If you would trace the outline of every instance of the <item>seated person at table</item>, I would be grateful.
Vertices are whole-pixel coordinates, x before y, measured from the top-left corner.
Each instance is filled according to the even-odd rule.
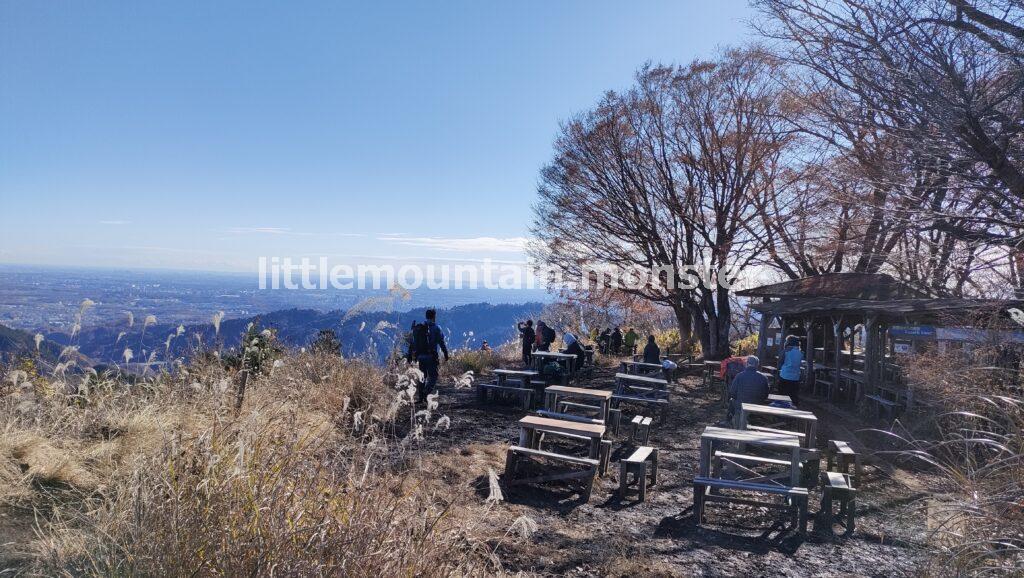
[[[643,363],[660,364],[661,362],[661,354],[660,349],[656,342],[654,335],[650,335],[643,352]]]
[[[745,369],[736,376],[731,383],[728,390],[730,400],[727,421],[732,422],[738,417],[740,406],[744,403],[764,404],[767,400],[769,393],[769,384],[767,378],[758,372],[760,362],[757,356],[747,356]]]
[[[567,331],[563,339],[566,345],[564,353],[576,356],[575,369],[578,370],[582,368],[585,362],[586,354],[584,348],[577,338],[572,334]]]

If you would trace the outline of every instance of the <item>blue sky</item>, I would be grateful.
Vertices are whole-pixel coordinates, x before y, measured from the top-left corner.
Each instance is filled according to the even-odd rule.
[[[744,0],[701,1],[337,2],[45,2],[2,0],[0,14],[0,263],[254,271],[258,256],[328,256],[334,260],[523,258],[519,248],[528,231],[539,168],[548,161],[560,121],[593,105],[605,90],[625,88],[644,61],[684,63],[746,40],[751,12]]]

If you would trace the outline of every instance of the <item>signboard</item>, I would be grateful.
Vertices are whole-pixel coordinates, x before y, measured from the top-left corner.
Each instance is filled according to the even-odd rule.
[[[903,343],[894,343],[894,352],[900,354],[910,353],[911,349],[911,343],[901,342]]]
[[[889,334],[894,338],[900,337],[904,338],[921,339],[936,339],[936,328],[932,326],[916,325],[894,325],[889,330]]]

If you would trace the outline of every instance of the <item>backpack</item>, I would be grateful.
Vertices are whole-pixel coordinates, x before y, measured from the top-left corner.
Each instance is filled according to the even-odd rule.
[[[552,361],[545,364],[542,368],[541,375],[548,379],[558,379],[561,377],[563,369],[561,365],[557,362]]]
[[[551,327],[547,326],[544,329],[544,342],[551,343],[555,342],[556,336],[555,331]]]
[[[431,348],[431,336],[430,327],[425,323],[414,323],[412,330],[412,348],[413,354],[417,356],[424,355],[431,355],[436,353],[436,347]]]

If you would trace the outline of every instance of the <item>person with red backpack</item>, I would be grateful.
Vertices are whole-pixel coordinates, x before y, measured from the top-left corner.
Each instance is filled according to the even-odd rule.
[[[438,379],[439,362],[438,348],[442,350],[446,363],[449,359],[449,352],[446,345],[443,332],[436,323],[436,310],[432,308],[425,311],[426,323],[413,323],[409,350],[407,358],[410,363],[415,359],[418,363],[419,368],[424,374],[424,381],[417,385],[417,397],[420,402],[426,402],[427,396],[434,392]]]

